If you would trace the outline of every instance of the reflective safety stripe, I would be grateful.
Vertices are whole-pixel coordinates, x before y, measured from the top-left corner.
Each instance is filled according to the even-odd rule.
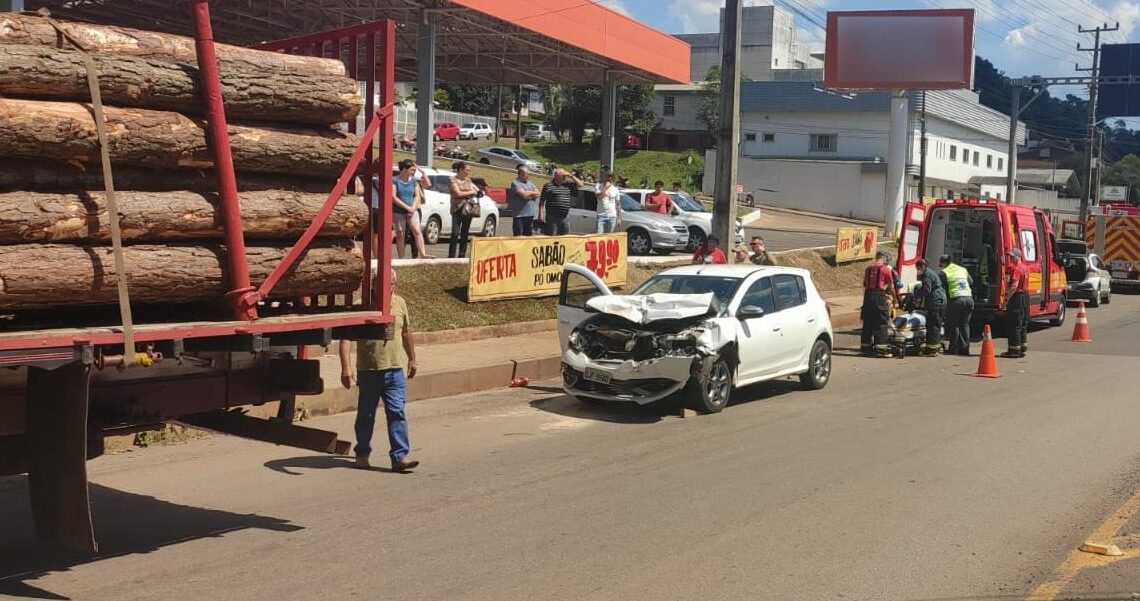
[[[948,287],[948,295],[950,299],[965,297],[972,297],[972,292],[969,283],[969,273],[964,267],[951,263],[944,268],[943,271],[947,277]]]

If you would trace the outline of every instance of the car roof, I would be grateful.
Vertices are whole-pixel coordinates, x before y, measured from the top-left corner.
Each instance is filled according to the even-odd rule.
[[[671,268],[659,273],[663,275],[694,275],[745,278],[755,273],[762,273],[766,275],[775,275],[784,274],[797,275],[809,279],[811,275],[809,271],[801,268],[780,266],[764,266],[748,264],[721,264],[705,265],[690,265]]]

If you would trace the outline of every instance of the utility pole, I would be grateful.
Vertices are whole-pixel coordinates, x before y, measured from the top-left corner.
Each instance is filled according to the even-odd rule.
[[[1006,195],[1005,203],[1014,203],[1016,199],[1017,185],[1016,180],[1017,176],[1018,160],[1017,141],[1018,119],[1023,109],[1020,102],[1022,86],[1017,83],[1012,83],[1012,89],[1010,111],[1010,124],[1008,144],[1007,169]]]
[[[736,213],[736,190],[739,144],[739,106],[740,81],[737,61],[741,51],[741,40],[742,0],[727,0],[723,14],[721,36],[721,99],[718,122],[714,201],[713,232],[725,249],[734,245]]]
[[[1078,43],[1077,50],[1092,53],[1092,69],[1076,69],[1080,72],[1087,71],[1091,72],[1091,81],[1089,85],[1088,124],[1086,140],[1085,157],[1086,162],[1085,166],[1086,184],[1082,195],[1080,207],[1080,219],[1083,223],[1088,214],[1090,205],[1097,200],[1097,192],[1093,190],[1095,184],[1093,171],[1099,160],[1099,154],[1095,160],[1093,156],[1096,139],[1097,96],[1099,85],[1099,75],[1101,43],[1101,33],[1119,31],[1119,23],[1110,28],[1106,24],[1089,30],[1078,25],[1078,33],[1094,33],[1094,44],[1092,48],[1083,48]]]
[[[521,148],[522,133],[522,119],[523,97],[523,85],[519,83],[516,99],[516,104],[517,108],[516,113],[516,124],[515,149],[517,150]]]
[[[918,189],[918,202],[923,203],[926,196],[927,143],[927,135],[926,94],[926,90],[922,90],[921,95],[921,105],[920,122],[921,128],[920,151],[920,167]]]

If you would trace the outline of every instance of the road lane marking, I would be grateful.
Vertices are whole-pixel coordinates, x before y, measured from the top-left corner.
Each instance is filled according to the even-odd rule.
[[[1113,557],[1095,555],[1074,549],[1055,571],[1051,580],[1040,585],[1031,592],[1026,601],[1054,601],[1067,585],[1082,571],[1089,568],[1104,566],[1123,559],[1140,557],[1140,549],[1126,549],[1123,556]],[[1083,540],[1114,541],[1121,528],[1140,511],[1140,488],[1126,500],[1088,536]]]

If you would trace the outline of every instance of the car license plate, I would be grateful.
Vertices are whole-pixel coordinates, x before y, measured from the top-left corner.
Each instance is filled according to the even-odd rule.
[[[609,373],[599,370],[591,368],[585,368],[584,373],[584,379],[597,383],[604,384],[611,384],[611,376]]]
[[[1129,272],[1121,271],[1113,271],[1111,275],[1113,278],[1122,279],[1128,279],[1129,275]]]

